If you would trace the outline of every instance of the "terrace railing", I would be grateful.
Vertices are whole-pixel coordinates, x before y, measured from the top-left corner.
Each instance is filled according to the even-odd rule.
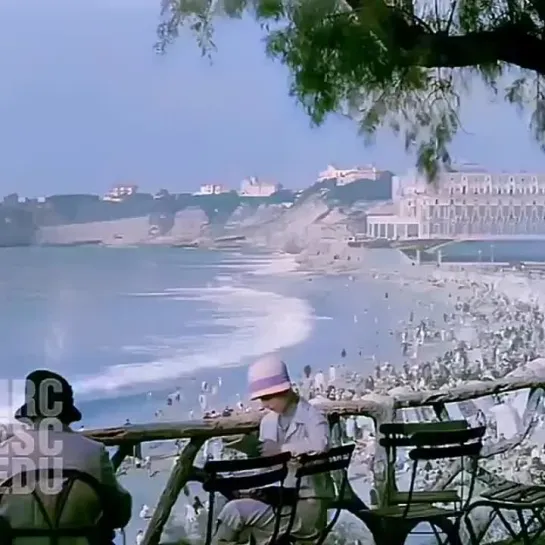
[[[189,481],[202,482],[202,470],[195,466],[195,459],[200,449],[208,439],[249,433],[257,430],[263,413],[253,412],[233,416],[185,422],[156,423],[91,430],[83,432],[88,436],[109,446],[118,446],[112,459],[115,466],[119,467],[125,457],[132,454],[137,445],[147,442],[181,439],[189,440],[180,453],[159,499],[146,531],[142,545],[158,545],[162,532],[180,493]],[[405,409],[431,407],[439,420],[448,419],[447,405],[489,396],[494,396],[520,390],[529,390],[529,400],[540,398],[545,390],[545,370],[521,376],[490,381],[473,382],[444,391],[426,391],[405,393],[398,395],[384,395],[370,394],[360,399],[351,401],[324,401],[318,405],[334,424],[340,417],[353,416],[365,416],[372,419],[376,430],[384,423],[399,420],[400,413]],[[529,404],[523,419],[523,429],[513,437],[485,447],[481,457],[489,458],[508,451],[521,444],[531,431],[532,404]],[[384,501],[387,466],[385,451],[377,440],[373,468],[374,489],[379,506]],[[459,465],[453,465],[431,488],[436,490],[446,487],[464,469]],[[479,476],[486,484],[496,484],[503,478],[483,470]],[[349,485],[345,492],[345,498],[366,507]],[[378,430],[375,435],[379,439]]]

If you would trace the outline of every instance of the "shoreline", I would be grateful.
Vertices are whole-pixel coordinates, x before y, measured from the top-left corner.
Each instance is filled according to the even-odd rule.
[[[431,334],[442,328],[455,330],[457,340],[463,333],[479,332],[481,322],[465,323],[453,306],[477,299],[486,291],[485,283],[496,286],[496,297],[505,291],[512,300],[520,296],[532,301],[535,290],[533,282],[482,274],[477,271],[452,270],[448,266],[440,269],[423,266],[384,267],[384,253],[379,250],[380,256],[376,262],[365,262],[344,271],[342,261],[332,272],[299,264],[295,256],[272,253],[259,253],[263,260],[251,270],[240,271],[240,265],[246,258],[245,254],[233,255],[227,259],[226,272],[218,271],[217,278],[222,275],[236,286],[276,293],[281,297],[297,297],[313,308],[308,318],[311,329],[304,340],[279,351],[285,359],[294,381],[299,383],[303,365],[310,364],[314,372],[327,369],[330,365],[338,366],[339,375],[358,374],[362,378],[373,375],[378,368],[393,369],[401,377],[407,359],[412,367],[418,367],[421,360],[434,360],[455,347],[452,338],[438,339],[434,336],[424,340],[415,358],[404,356],[401,350],[400,336],[404,330],[414,331],[422,320],[426,320]],[[212,388],[219,385],[219,391],[208,395],[209,406],[220,412],[227,403],[231,406],[246,399],[246,360],[234,366],[212,367],[195,371],[174,381],[187,393],[185,400],[167,405],[168,396],[173,393],[175,386],[153,391],[151,396],[144,392],[118,399],[100,399],[79,403],[84,415],[92,411],[90,403],[103,412],[96,417],[117,426],[123,425],[123,410],[132,423],[153,421],[158,418],[169,420],[187,420],[193,407],[195,419],[199,417],[198,398],[203,380]],[[137,517],[141,504],[154,505],[172,466],[175,449],[171,442],[144,446],[144,454],[152,457],[155,474],[151,479],[146,470],[131,469],[120,479],[133,492],[135,511],[127,537],[132,540],[137,530],[145,527],[145,522]],[[336,386],[352,396],[362,386],[352,379]],[[359,459],[354,465],[355,472],[365,481],[369,473]],[[502,327],[502,322],[491,316],[487,328]],[[448,325],[443,326],[444,314],[454,314]],[[181,497],[176,512],[183,512],[185,499]],[[278,326],[273,320],[269,324],[272,333]],[[158,409],[165,411],[161,417],[153,417]],[[103,427],[86,421],[85,427]],[[198,493],[198,487],[191,486],[192,493]],[[284,318],[279,314],[276,320]]]
[[[457,303],[462,304],[467,301],[478,298],[487,288],[483,285],[488,279],[476,283],[480,276],[474,279],[463,271],[460,275],[458,271],[431,271],[421,269],[418,273],[406,276],[401,274],[386,273],[377,275],[373,272],[365,273],[363,277],[367,279],[371,278],[380,283],[381,288],[390,288],[389,297],[392,301],[396,299],[396,294],[403,294],[414,301],[416,294],[423,299],[420,311],[425,312],[432,310],[438,315],[444,308],[451,307]],[[351,473],[353,478],[352,483],[354,487],[364,500],[368,499],[368,494],[370,486],[369,471],[365,459],[359,460],[355,459]],[[340,288],[344,286],[358,288],[359,280],[351,281],[348,274],[330,276],[326,278]],[[181,532],[180,527],[185,527],[182,505],[175,508],[176,513],[169,526],[171,532]],[[432,348],[433,353],[444,354],[452,344],[449,340],[436,343]],[[148,481],[143,474],[138,481],[138,475],[126,476],[133,486],[142,487],[142,480]],[[312,336],[302,344],[311,343],[317,332],[315,328]],[[455,324],[456,328],[462,329],[464,326],[463,319]],[[504,294],[499,288],[495,295],[501,300]],[[511,300],[516,299],[515,293],[509,292],[508,296]],[[493,328],[497,325],[491,317],[489,327]],[[353,363],[346,362],[346,370],[353,368]],[[162,466],[165,471],[171,467],[166,461]],[[198,487],[191,486],[191,494],[197,493]],[[438,282],[444,282],[448,285],[436,287]],[[380,300],[385,294],[381,292],[376,297]],[[362,373],[366,373],[371,369],[358,369]],[[319,285],[313,285],[313,290],[319,290]],[[291,371],[291,359],[286,358]],[[142,527],[144,521],[135,520]],[[405,306],[405,301],[401,301],[401,307]],[[409,284],[412,291],[406,291]],[[180,498],[180,503],[184,503],[184,498]],[[426,354],[423,359],[431,357]],[[344,301],[338,301],[340,306]],[[358,532],[362,533],[358,525]],[[327,324],[328,320],[322,320]],[[357,305],[357,301],[352,302]]]
[[[458,296],[469,297],[468,288],[461,289],[459,284],[469,280],[465,271],[458,271],[417,268],[389,272],[361,271],[355,275],[341,270],[324,275],[311,268],[302,267],[291,255],[274,254],[259,254],[268,261],[259,273],[251,272],[243,275],[262,279],[258,286],[252,284],[252,289],[276,292],[282,296],[296,295],[312,308],[309,323],[310,331],[301,342],[277,350],[284,356],[295,380],[299,380],[304,364],[310,364],[315,370],[342,363],[348,368],[357,368],[360,372],[371,371],[371,361],[387,361],[399,367],[403,358],[398,350],[384,350],[385,339],[380,338],[385,329],[394,334],[408,317],[407,303],[416,298],[414,312],[415,321],[429,315],[437,321],[444,312],[451,312]],[[227,365],[198,369],[184,374],[175,380],[181,384],[189,382],[197,385],[204,381],[211,383],[221,376],[223,393],[232,392],[225,401],[232,403],[237,393],[245,397],[245,363],[234,363]],[[386,303],[384,297],[387,293],[390,307],[397,318],[404,312],[401,320],[395,320],[390,316],[383,317],[375,324],[368,324],[371,307]],[[167,386],[153,390],[152,398],[145,401],[149,411],[149,421],[153,420],[153,406],[164,404],[173,388]],[[352,294],[362,286],[372,283],[381,286],[365,305],[361,306],[362,296]],[[426,355],[444,353],[449,347],[449,342],[439,342],[425,348]],[[83,406],[105,403],[115,398],[115,393],[83,402]],[[140,392],[121,397],[124,402],[142,400],[144,394]],[[343,335],[335,336],[327,333],[332,329],[332,323],[342,326]],[[268,276],[278,273],[287,281],[287,285],[280,285]],[[369,326],[360,338],[356,339],[358,327]],[[340,354],[343,349],[347,351],[347,358],[341,358]],[[513,299],[512,290],[506,290],[507,294]],[[293,265],[290,269],[286,264],[291,259]],[[324,285],[328,293],[322,294]],[[281,264],[277,269],[274,261]],[[174,415],[170,414],[168,420],[172,420]],[[353,323],[357,316],[359,323]]]
[[[413,299],[416,287],[423,301],[418,301],[413,311],[415,320],[423,318],[431,312],[438,319],[445,309],[451,311],[452,303],[437,289],[430,289],[428,278],[419,276],[411,280],[411,292],[407,293],[407,283],[403,274],[383,274],[364,272],[356,277],[340,271],[329,275],[316,275],[315,270],[300,268],[291,255],[259,254],[266,262],[250,272],[244,272],[236,284],[260,291],[277,293],[282,297],[296,297],[310,307],[310,314],[307,318],[310,331],[301,342],[277,350],[285,358],[295,381],[300,379],[303,366],[309,363],[315,370],[343,363],[347,368],[356,367],[363,371],[372,372],[373,359],[394,362],[398,367],[403,362],[397,345],[392,347],[386,337],[400,330],[399,315],[406,323],[410,312],[407,307]],[[220,394],[228,394],[214,409],[221,410],[223,402],[234,403],[237,395],[245,399],[246,365],[253,358],[247,357],[245,362],[198,369],[183,374],[174,381],[182,387],[199,388],[200,383],[205,381],[211,384],[220,377],[223,383]],[[165,409],[166,398],[174,391],[170,386],[152,387],[150,397],[140,391],[117,398],[115,392],[81,402],[82,407],[94,413],[102,404],[107,405],[116,398],[126,406],[132,405],[138,408],[138,414],[128,414],[123,419],[141,423],[154,420],[154,413],[158,408]],[[166,420],[187,420],[189,409],[184,402],[184,414],[173,414],[181,406],[165,410]],[[384,306],[385,313],[374,323],[373,309]],[[194,411],[197,418],[197,393],[194,394]],[[84,422],[85,427],[97,427],[94,423]],[[347,351],[347,358],[340,358],[343,349]],[[244,278],[251,280],[249,285],[244,284]],[[148,413],[148,418],[144,418],[143,412]],[[275,275],[281,275],[280,283]],[[369,288],[379,286],[378,290]]]

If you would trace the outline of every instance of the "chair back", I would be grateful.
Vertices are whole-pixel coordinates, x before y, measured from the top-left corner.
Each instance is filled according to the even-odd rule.
[[[279,485],[279,501],[282,502],[283,485],[288,473],[288,463],[291,457],[290,452],[269,456],[243,459],[208,461],[204,466],[205,477],[203,487],[209,494],[209,505],[206,540],[205,544],[210,545],[213,533],[214,509],[215,493],[225,493],[229,496],[234,492],[251,490],[274,485]],[[270,543],[274,543],[278,535],[280,524],[280,516],[278,515],[275,521],[275,527]]]
[[[381,425],[380,431],[383,436],[380,440],[380,445],[386,448],[388,461],[387,482],[387,495],[392,495],[396,490],[395,475],[396,449],[402,447],[412,447],[408,454],[413,463],[410,485],[405,511],[405,516],[408,512],[413,498],[415,481],[419,462],[452,458],[462,458],[462,464],[467,457],[471,462],[471,480],[467,494],[462,494],[465,498],[466,507],[471,499],[474,488],[478,461],[482,448],[482,439],[486,430],[485,426],[470,428],[468,422],[464,420],[455,421],[410,423],[389,423]]]
[[[303,478],[320,474],[327,474],[332,475],[335,471],[341,478],[335,483],[336,487],[336,497],[331,504],[335,510],[333,516],[329,521],[326,526],[320,533],[313,545],[320,545],[324,542],[339,518],[342,507],[342,502],[348,481],[348,470],[355,447],[355,444],[348,444],[332,448],[325,452],[314,454],[303,454],[298,458],[299,466],[296,471],[295,475],[296,481],[296,496],[298,497]],[[286,533],[289,537],[295,521],[296,511],[292,512]]]
[[[1,537],[4,543],[13,543],[19,541],[41,543],[46,542],[52,545],[61,545],[65,538],[70,538],[71,544],[79,538],[90,545],[101,544],[111,540],[113,536],[113,529],[107,525],[107,507],[109,499],[102,485],[93,477],[80,471],[71,469],[39,469],[19,473],[4,481],[0,486],[0,511],[2,519]],[[33,517],[33,522],[29,522],[29,517]],[[81,509],[84,502],[86,509]]]

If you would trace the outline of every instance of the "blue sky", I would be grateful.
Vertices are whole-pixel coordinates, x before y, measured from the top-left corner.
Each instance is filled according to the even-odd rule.
[[[287,69],[265,57],[261,29],[250,20],[218,23],[216,41],[219,49],[211,64],[202,58],[192,36],[183,36],[164,58],[152,52],[160,3],[153,0],[3,0],[0,9],[0,146],[0,194],[17,191],[22,195],[33,196],[73,192],[103,192],[116,182],[133,181],[148,191],[163,187],[176,191],[195,190],[201,183],[224,183],[235,188],[246,175],[256,175],[294,187],[308,186],[329,161],[345,167],[372,162],[401,173],[414,164],[414,158],[404,154],[403,144],[385,131],[372,147],[365,147],[354,122],[335,116],[320,128],[313,128],[301,107],[288,95],[289,77]],[[478,87],[467,100],[462,116],[466,131],[459,135],[451,151],[458,158],[494,169],[545,170],[545,158],[529,135],[526,118],[519,118],[513,109],[501,102],[492,104],[489,97]]]

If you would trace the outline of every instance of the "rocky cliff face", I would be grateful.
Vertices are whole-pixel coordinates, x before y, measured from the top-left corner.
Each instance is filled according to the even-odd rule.
[[[313,191],[307,190],[293,199],[272,199],[268,201],[236,198],[232,195],[203,197],[189,201],[181,208],[177,205],[156,207],[147,215],[126,219],[40,227],[38,235],[38,243],[70,244],[97,241],[107,244],[171,244],[197,242],[210,245],[217,237],[234,236],[245,237],[248,244],[294,253],[300,253],[316,247],[328,240],[345,240],[348,236],[365,230],[365,221],[360,200],[354,200],[352,193],[346,203],[336,193],[326,187],[316,186]]]

